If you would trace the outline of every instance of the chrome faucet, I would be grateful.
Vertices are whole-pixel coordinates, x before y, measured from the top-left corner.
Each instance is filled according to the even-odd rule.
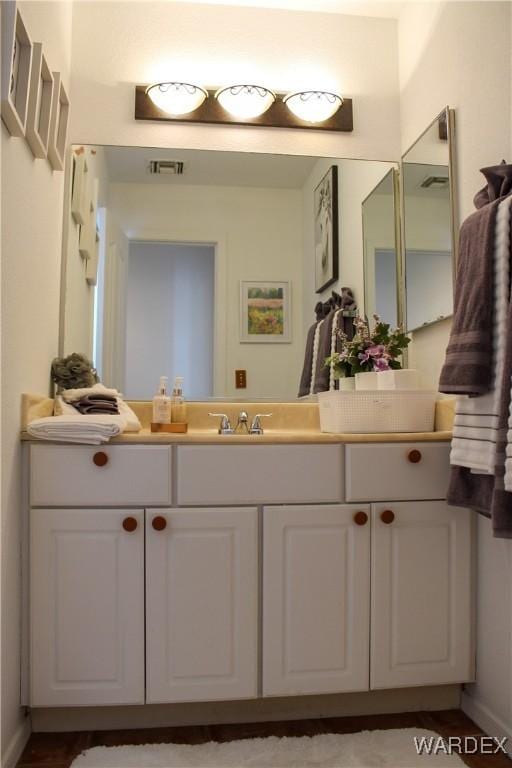
[[[261,418],[269,418],[274,414],[269,413],[265,414],[256,414],[253,419],[251,425],[249,432],[250,434],[261,435],[263,434],[263,428],[261,424]]]
[[[248,413],[242,410],[239,414],[237,424],[234,431],[236,433],[242,433],[249,434],[248,419]]]
[[[218,435],[223,435],[234,434],[234,430],[231,425],[228,417],[226,414],[218,413],[211,413],[207,414],[211,417],[218,417],[221,419],[220,424],[218,430]]]

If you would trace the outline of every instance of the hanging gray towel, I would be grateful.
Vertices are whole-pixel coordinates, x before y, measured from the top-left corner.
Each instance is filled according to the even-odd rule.
[[[313,358],[314,343],[315,335],[318,324],[324,317],[324,310],[322,302],[318,302],[315,307],[316,319],[315,323],[311,326],[307,334],[305,354],[302,374],[300,381],[298,397],[306,396],[310,394],[312,376]]]
[[[325,319],[320,331],[320,335],[316,368],[315,376],[314,389],[315,393],[321,392],[329,390],[330,377],[330,368],[325,365],[325,359],[331,355],[333,325],[338,309],[355,311],[356,306],[353,294],[351,288],[342,288],[341,300],[340,305],[333,307]],[[338,322],[334,332],[338,329],[344,330],[350,338],[353,336],[353,317],[346,318],[340,313],[337,317]],[[339,340],[335,341],[339,352]]]
[[[496,218],[499,204],[512,190],[512,165],[502,165],[481,169],[489,184],[475,195],[474,202],[478,210],[465,220],[460,231],[458,261],[453,323],[445,361],[440,378],[439,391],[444,393],[477,396],[491,390],[493,371],[492,360],[493,288],[493,261]]]

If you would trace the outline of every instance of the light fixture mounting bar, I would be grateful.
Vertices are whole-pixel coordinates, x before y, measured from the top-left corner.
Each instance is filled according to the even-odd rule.
[[[257,117],[240,120],[231,116],[224,110],[215,97],[216,90],[208,90],[208,96],[199,108],[190,113],[174,117],[157,108],[146,93],[147,85],[135,85],[135,120],[189,123],[199,123],[233,125],[248,125],[262,127],[293,128],[337,132],[351,132],[353,128],[353,122],[352,99],[344,97],[342,105],[333,116],[321,123],[310,123],[302,120],[294,115],[286,106],[283,101],[284,94],[277,94],[277,99],[264,114]]]

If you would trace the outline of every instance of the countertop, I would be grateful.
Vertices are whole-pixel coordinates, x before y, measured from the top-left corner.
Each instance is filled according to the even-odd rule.
[[[435,430],[431,432],[391,433],[326,433],[320,431],[317,403],[188,403],[188,413],[189,429],[187,433],[154,433],[150,432],[151,402],[129,402],[141,421],[143,428],[139,433],[125,433],[108,441],[111,445],[156,444],[173,444],[182,445],[199,444],[252,445],[275,444],[334,444],[347,443],[420,442],[451,441],[454,403],[453,399],[440,399],[436,404]],[[218,435],[218,419],[212,420],[207,413],[213,409],[228,414],[232,422],[236,424],[236,415],[241,410],[246,410],[252,417],[257,411],[273,412],[272,422],[263,423],[265,431],[263,435],[236,434],[232,435]],[[53,399],[35,395],[22,395],[22,425],[21,440],[41,442],[29,435],[24,428],[28,422],[35,418],[53,414]]]

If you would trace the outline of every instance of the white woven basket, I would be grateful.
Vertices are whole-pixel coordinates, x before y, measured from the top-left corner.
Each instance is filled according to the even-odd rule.
[[[320,417],[320,428],[322,432],[337,433],[431,432],[434,428],[436,392],[423,390],[391,391],[374,390],[376,391],[333,391],[318,393]]]

